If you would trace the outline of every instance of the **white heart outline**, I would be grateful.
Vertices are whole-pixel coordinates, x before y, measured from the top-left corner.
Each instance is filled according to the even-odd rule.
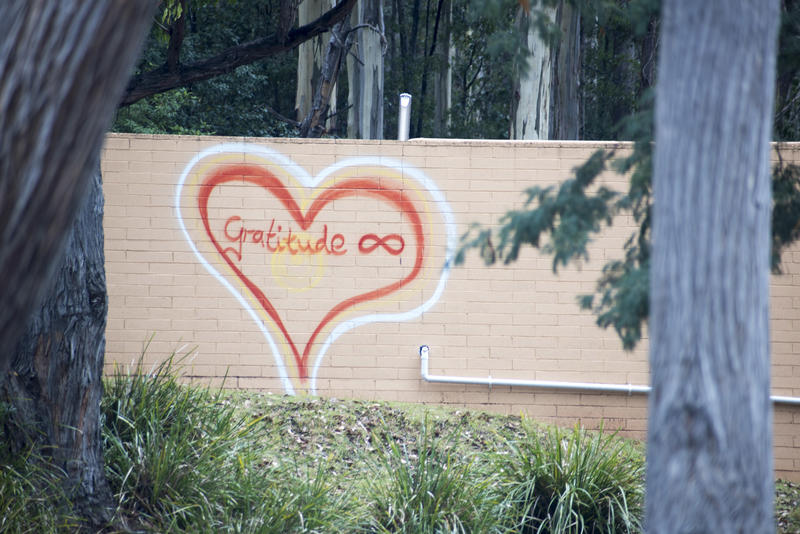
[[[358,326],[375,322],[404,322],[416,318],[428,310],[439,300],[447,282],[457,244],[457,239],[454,218],[448,202],[433,181],[419,169],[400,160],[380,156],[347,158],[326,168],[314,178],[306,169],[274,149],[264,146],[246,143],[223,143],[201,151],[185,167],[176,186],[175,203],[176,216],[184,237],[202,265],[233,294],[258,326],[269,344],[286,393],[294,395],[294,389],[285,367],[285,361],[263,320],[241,293],[216,269],[202,255],[188,233],[181,211],[181,196],[184,184],[189,174],[198,162],[211,156],[229,153],[253,154],[274,162],[288,172],[307,189],[312,190],[330,175],[346,167],[365,166],[387,167],[415,180],[428,192],[438,208],[446,227],[446,243],[445,260],[439,280],[432,296],[421,305],[409,311],[398,313],[376,313],[352,318],[338,323],[329,334],[318,352],[309,376],[311,393],[316,395],[316,381],[318,370],[325,354],[332,343],[344,333]]]

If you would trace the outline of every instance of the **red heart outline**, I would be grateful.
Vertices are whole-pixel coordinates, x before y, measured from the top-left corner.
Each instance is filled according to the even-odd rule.
[[[376,178],[361,178],[347,179],[336,183],[324,190],[312,203],[304,215],[292,194],[280,180],[266,168],[251,164],[223,165],[211,173],[200,186],[197,197],[198,207],[204,228],[215,248],[244,285],[250,290],[269,317],[273,320],[287,341],[293,353],[298,370],[299,378],[304,381],[308,378],[307,367],[310,350],[317,336],[333,319],[346,310],[360,303],[381,298],[400,289],[415,279],[421,270],[424,259],[424,236],[421,218],[413,203],[401,189],[388,187]],[[370,197],[388,202],[408,218],[413,229],[417,247],[414,267],[408,276],[400,280],[374,290],[341,301],[328,311],[312,333],[301,355],[277,311],[262,290],[245,275],[228,257],[211,231],[208,215],[208,204],[210,196],[215,187],[233,181],[239,181],[261,186],[281,202],[291,216],[303,230],[307,230],[321,210],[330,202],[345,197]]]

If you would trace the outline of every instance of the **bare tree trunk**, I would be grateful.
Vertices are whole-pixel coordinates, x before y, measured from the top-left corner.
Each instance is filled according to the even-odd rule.
[[[560,43],[552,50],[553,58],[552,63],[554,71],[551,80],[552,86],[550,139],[574,140],[579,138],[580,117],[579,112],[579,86],[581,62],[581,46],[580,13],[579,9],[566,2],[561,2],[557,9],[556,20],[561,32]]]
[[[349,91],[348,102],[348,137],[360,139],[383,139],[383,129],[384,45],[385,37],[383,9],[381,0],[360,0],[351,14],[351,24],[355,32],[355,47],[347,58],[348,82]]]
[[[640,65],[639,80],[639,87],[643,91],[655,86],[656,81],[656,61],[659,39],[659,18],[653,17],[648,23],[647,31],[638,44],[638,56]]]
[[[89,519],[96,527],[106,523],[111,517],[111,493],[105,477],[100,430],[100,412],[107,304],[104,264],[103,199],[99,168],[94,174],[82,208],[66,240],[65,255],[48,289],[44,302],[32,318],[17,346],[11,372],[0,387],[2,398],[11,400],[16,418],[21,427],[31,429],[31,434],[16,437],[19,447],[36,441],[67,474],[67,490],[80,515]]]
[[[326,46],[330,39],[330,32],[326,32],[320,35],[300,44],[298,48],[298,70],[296,103],[297,119],[300,123],[308,116],[314,103],[315,91],[319,84],[326,52]],[[303,0],[299,5],[298,11],[299,23],[302,26],[316,19],[335,5],[335,0]],[[336,110],[336,90],[332,87],[329,105],[330,109]]]
[[[578,84],[580,75],[580,14],[578,9],[562,0],[554,7],[541,5],[538,12],[527,15],[521,11],[519,17],[519,30],[524,50],[528,51],[527,69],[518,69],[512,105],[511,138],[516,139],[577,139],[580,125]],[[560,39],[551,46],[538,32],[537,25],[533,19],[541,16],[560,29]]]
[[[653,392],[649,407],[646,529],[653,533],[728,532],[755,533],[774,532],[772,466],[769,344],[770,191],[769,158],[779,0],[748,0],[724,1],[668,0],[664,3],[656,111],[653,250],[651,274],[651,365]]]
[[[431,60],[436,43],[438,28],[438,18],[434,26],[432,37],[431,36],[430,28],[431,0],[426,0],[424,28],[425,32],[423,42],[421,58],[417,57],[416,60],[422,59],[422,70],[420,84],[420,90],[416,97],[416,102],[411,111],[412,116],[410,130],[410,137],[416,137],[423,136],[423,122],[426,114],[425,107],[426,103],[428,79]],[[441,13],[442,0],[438,0],[436,9],[437,15]],[[430,52],[428,52],[429,46],[429,38],[431,38]],[[413,117],[416,117],[416,128],[413,126],[415,122]]]
[[[349,19],[345,19],[332,28],[320,77],[316,90],[313,104],[308,114],[299,125],[299,137],[319,137],[326,132],[325,124],[329,108],[329,102],[335,90],[335,85],[347,46],[346,42],[349,28]]]
[[[452,63],[454,52],[451,43],[452,9],[451,0],[444,0],[442,6],[440,37],[436,46],[437,69],[434,81],[434,94],[435,98],[433,132],[435,137],[443,137],[447,134],[450,122],[449,113],[452,102]]]
[[[540,36],[532,19],[533,14],[525,14],[521,9],[518,19],[519,27],[519,35],[522,40],[522,48],[530,55],[527,59],[527,68],[520,68],[515,82],[511,131],[512,139],[540,140],[549,139],[551,119],[551,95],[552,55],[547,41]],[[554,21],[556,14],[556,8],[541,6],[537,9],[542,10],[542,15]]]

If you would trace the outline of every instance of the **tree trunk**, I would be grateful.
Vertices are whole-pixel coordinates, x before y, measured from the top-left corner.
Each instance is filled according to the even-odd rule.
[[[639,75],[639,87],[641,92],[654,87],[656,80],[656,60],[659,41],[659,19],[653,16],[649,21],[645,35],[639,39],[638,48],[638,58],[640,66]],[[636,96],[641,98],[641,93]]]
[[[82,199],[103,141],[103,137],[142,42],[155,2],[117,0],[98,3],[72,0],[5,0],[0,5],[0,269],[3,274],[0,285],[0,382],[5,377],[19,336],[40,299],[64,248],[64,239]]]
[[[0,299],[4,304],[0,311],[0,399],[14,407],[15,422],[32,433],[5,437],[21,444],[26,438],[38,442],[67,473],[66,483],[77,510],[92,525],[103,525],[110,516],[111,495],[104,477],[99,430],[99,399],[103,352],[102,339],[105,323],[105,286],[103,274],[102,204],[91,203],[75,224],[82,229],[68,236],[76,211],[86,203],[87,186],[96,167],[103,138],[151,20],[155,2],[115,0],[100,3],[83,1],[7,0],[0,4],[0,219]],[[32,312],[46,294],[47,304],[20,342]],[[55,286],[50,282],[66,247],[70,250]],[[90,188],[91,197],[102,199],[98,176]]]
[[[335,91],[335,85],[346,49],[347,36],[349,29],[349,19],[345,19],[332,28],[316,91],[313,104],[308,114],[301,123],[299,129],[299,136],[317,138],[326,132],[325,124],[329,108],[329,103]]]
[[[384,41],[384,20],[381,0],[360,0],[351,14],[351,25],[355,30],[355,47],[347,58],[348,82],[349,91],[348,102],[350,106],[348,110],[348,137],[359,139],[383,139],[383,133]]]
[[[440,37],[437,44],[436,51],[437,70],[434,81],[434,94],[435,101],[433,131],[435,137],[446,137],[450,125],[449,113],[452,102],[452,67],[454,52],[451,42],[452,12],[451,0],[444,0],[442,6]]]
[[[770,365],[768,339],[771,196],[769,174],[769,154],[779,2],[775,0],[706,1],[669,0],[664,3],[656,111],[653,250],[651,273],[651,367],[653,391],[649,407],[646,525],[650,533],[727,532],[757,533],[774,532],[771,445]]]
[[[551,110],[551,126],[549,134],[549,139],[570,140],[575,140],[579,138],[579,86],[581,62],[581,46],[580,13],[579,9],[566,2],[561,2],[557,8],[556,21],[559,26],[561,34],[559,45],[551,51],[553,55],[552,63],[554,71],[551,80],[552,85]]]
[[[103,239],[103,197],[99,168],[94,174],[83,206],[66,240],[65,255],[48,289],[44,302],[32,318],[17,346],[11,372],[0,388],[0,395],[13,404],[16,421],[20,427],[33,430],[29,435],[17,437],[19,447],[36,441],[66,473],[67,491],[81,516],[89,519],[94,526],[102,526],[111,518],[111,493],[105,477],[100,430],[100,407],[107,307]]]
[[[298,45],[298,70],[296,104],[297,119],[300,123],[308,116],[313,106],[315,91],[319,84],[326,52],[326,46],[330,38],[330,32],[326,32]],[[302,26],[316,19],[336,4],[335,0],[305,0],[300,3],[298,11],[299,23]],[[334,87],[331,91],[329,106],[332,110],[336,110],[336,92]]]
[[[526,68],[520,68],[515,82],[511,132],[513,139],[526,140],[548,140],[550,129],[552,56],[547,41],[540,36],[533,19],[533,13],[527,15],[520,9],[519,22],[519,35],[522,40],[523,51],[528,54]],[[541,6],[542,15],[554,21],[556,14],[556,8]]]
[[[540,5],[538,13],[525,14],[520,10],[519,29],[523,49],[528,55],[526,69],[518,69],[512,105],[511,138],[516,139],[545,140],[550,139],[577,139],[580,125],[578,84],[580,73],[580,14],[578,9],[562,0],[554,7]],[[540,35],[534,17],[541,17],[559,29],[561,35],[558,41],[552,46]]]

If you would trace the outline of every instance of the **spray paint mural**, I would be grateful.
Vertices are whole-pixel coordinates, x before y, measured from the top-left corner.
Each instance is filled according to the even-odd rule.
[[[330,346],[344,333],[366,323],[410,321],[436,304],[446,284],[456,244],[455,224],[447,202],[432,180],[420,170],[395,159],[363,157],[344,159],[312,176],[304,168],[269,147],[247,144],[222,144],[197,154],[184,169],[176,189],[175,205],[180,228],[200,263],[231,293],[264,335],[287,393],[316,390],[316,376]]]

